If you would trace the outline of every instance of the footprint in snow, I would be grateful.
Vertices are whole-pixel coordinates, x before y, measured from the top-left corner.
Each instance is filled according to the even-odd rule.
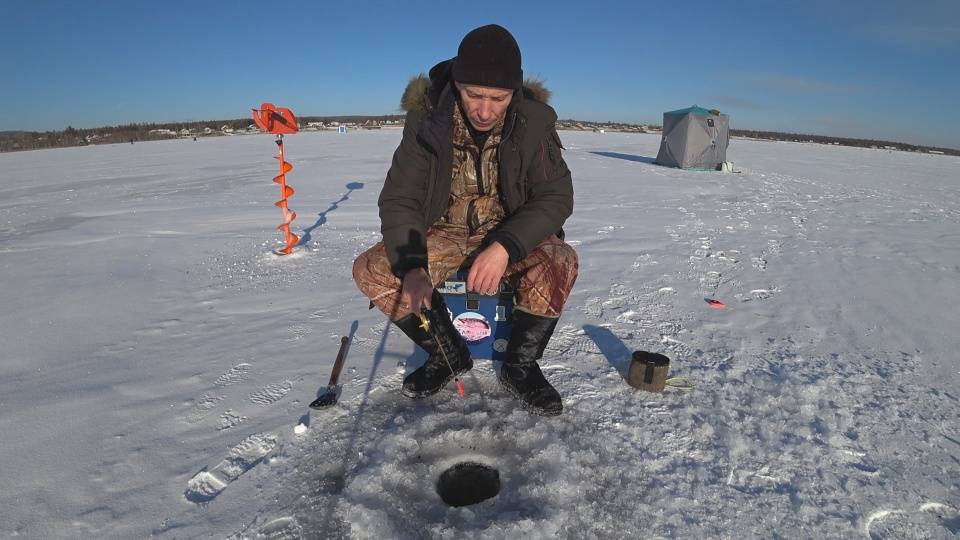
[[[209,502],[217,496],[231,483],[262,461],[277,446],[277,437],[271,434],[255,434],[248,437],[232,448],[226,457],[212,469],[201,471],[189,480],[184,495],[188,501],[199,504]]]
[[[650,254],[643,254],[636,257],[636,258],[632,264],[632,270],[637,271],[645,267],[658,264],[658,261],[654,260]]]
[[[771,298],[777,293],[782,291],[778,288],[773,288],[769,289],[751,289],[747,295],[738,294],[734,296],[742,299],[740,301],[747,302],[757,300],[763,300]]]
[[[192,424],[198,423],[211,413],[213,408],[225,397],[216,395],[203,394],[199,399],[195,401],[189,412],[182,418],[186,422]]]
[[[245,363],[240,363],[226,371],[215,380],[214,385],[220,387],[226,387],[243,381],[248,378],[249,372],[252,368],[251,364]]]
[[[216,429],[220,431],[232,428],[247,419],[247,417],[238,414],[231,410],[227,410],[219,417]]]
[[[888,539],[907,540],[944,540],[955,539],[960,531],[960,512],[955,508],[936,502],[929,502],[920,506],[917,510],[913,511],[899,509],[884,509],[873,512],[865,519],[863,532],[872,540],[884,540]]]
[[[846,448],[840,448],[840,455],[841,459],[852,468],[868,476],[880,476],[879,468],[871,463],[866,453],[854,449]]]
[[[722,273],[714,271],[707,271],[699,277],[701,291],[705,294],[712,294],[717,290],[721,282]]]
[[[256,538],[262,538],[270,540],[300,540],[303,536],[303,529],[294,517],[281,517],[270,521],[262,526],[258,531]]]
[[[782,254],[782,241],[774,239],[770,239],[767,243],[767,252],[772,255],[776,255],[778,256]]]
[[[762,256],[752,257],[752,265],[756,270],[761,271],[765,271],[767,267],[767,260]]]
[[[284,397],[292,388],[292,382],[288,381],[268,385],[255,392],[251,393],[249,397],[250,401],[261,406],[267,406],[272,404]]]
[[[293,325],[290,329],[291,334],[285,341],[291,342],[292,341],[297,341],[310,334],[311,330],[311,327],[304,325]]]
[[[181,321],[178,319],[170,319],[168,320],[160,321],[149,327],[134,332],[135,335],[142,336],[159,336],[169,329],[180,325]]]

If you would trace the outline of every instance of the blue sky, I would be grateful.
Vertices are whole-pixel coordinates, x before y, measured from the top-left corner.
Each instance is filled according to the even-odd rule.
[[[889,1],[623,2],[498,2],[360,2],[128,1],[54,2],[42,0],[4,0],[4,30],[0,35],[3,108],[0,112],[0,130],[44,130],[144,122],[238,118],[263,101],[271,101],[303,115],[370,114],[398,113],[400,95],[409,77],[454,54],[462,35],[477,26],[495,21],[511,30],[521,46],[525,74],[543,77],[555,96],[551,102],[561,118],[660,123],[662,112],[697,104],[730,113],[732,127],[884,139],[960,148],[960,117],[955,104],[960,93],[960,0]]]

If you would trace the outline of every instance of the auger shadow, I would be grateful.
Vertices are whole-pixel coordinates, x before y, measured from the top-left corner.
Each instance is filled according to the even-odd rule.
[[[346,185],[347,190],[339,199],[335,201],[325,210],[319,213],[316,222],[303,230],[300,241],[297,245],[306,245],[311,239],[311,235],[312,231],[326,223],[327,219],[327,214],[337,209],[339,204],[348,200],[351,193],[364,187],[364,183],[360,182],[351,182]]]

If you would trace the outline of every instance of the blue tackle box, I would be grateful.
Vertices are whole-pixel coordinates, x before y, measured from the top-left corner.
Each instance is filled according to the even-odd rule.
[[[472,357],[497,361],[504,360],[511,327],[511,317],[514,304],[514,288],[507,282],[503,280],[496,295],[484,295],[467,291],[466,283],[467,275],[466,271],[459,271],[445,282],[437,289],[443,297],[451,314],[454,325],[466,341]]]

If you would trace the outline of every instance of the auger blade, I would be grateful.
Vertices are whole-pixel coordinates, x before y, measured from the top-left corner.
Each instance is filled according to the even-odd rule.
[[[280,165],[282,172],[281,174],[284,174],[293,170],[293,166],[289,162],[283,161],[282,160],[281,156],[274,156],[275,159],[281,160],[281,165]]]

